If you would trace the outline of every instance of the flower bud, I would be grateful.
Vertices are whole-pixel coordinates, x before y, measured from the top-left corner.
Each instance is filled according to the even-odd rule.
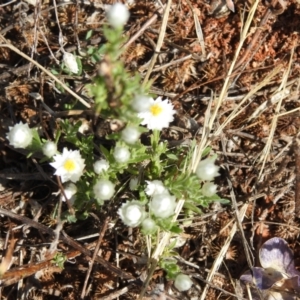
[[[144,219],[141,225],[142,225],[142,230],[144,234],[154,234],[156,232],[157,228],[157,226],[154,220],[150,218],[145,218],[147,219]]]
[[[56,143],[55,143],[51,141],[47,141],[42,147],[42,151],[44,155],[50,158],[54,156],[57,152],[57,147]]]
[[[109,169],[109,165],[108,161],[104,159],[101,159],[97,161],[93,164],[94,172],[97,174],[99,174],[103,172],[103,171],[107,171]]]
[[[115,159],[118,163],[125,163],[129,160],[130,156],[130,154],[129,150],[125,147],[117,146],[114,150],[113,155]]]
[[[138,201],[134,200],[132,201],[128,201],[122,205],[122,207],[118,210],[118,214],[119,214],[124,224],[130,227],[135,227],[139,225],[141,223],[145,216],[145,211],[144,206]]]
[[[205,196],[210,197],[216,194],[217,190],[217,185],[216,185],[211,182],[205,182],[202,187],[202,194]]]
[[[153,99],[150,97],[142,95],[136,95],[131,104],[132,108],[137,112],[140,113],[149,110],[150,107],[152,103]]]
[[[146,181],[147,185],[145,192],[148,196],[152,196],[164,193],[168,193],[168,191],[165,186],[164,186],[162,181],[158,180],[154,180],[152,181]]]
[[[97,181],[93,188],[93,191],[96,199],[100,201],[109,200],[114,195],[115,191],[115,185],[110,181],[105,179],[101,179]]]
[[[196,170],[196,174],[201,180],[210,181],[214,179],[215,177],[219,175],[219,167],[214,164],[216,158],[209,157],[211,158],[207,158],[199,162],[199,163]]]
[[[124,141],[129,144],[133,144],[137,142],[140,136],[140,133],[136,126],[127,126],[126,128],[122,130],[121,136]]]
[[[29,127],[27,123],[23,124],[22,122],[19,122],[19,124],[15,124],[13,127],[9,127],[9,131],[6,136],[9,141],[10,145],[11,145],[16,148],[25,148],[29,146],[32,142],[33,136],[32,131]]]
[[[184,274],[180,274],[178,275],[177,275],[175,280],[174,285],[178,291],[183,292],[181,291],[186,291],[190,289],[193,283],[189,276],[188,276]]]
[[[153,196],[149,206],[150,206],[151,211],[156,217],[163,218],[167,218],[174,214],[175,209],[176,205],[176,200],[175,196],[171,196],[170,194],[165,192],[165,193],[160,194]]]
[[[127,22],[129,18],[130,15],[128,10],[126,6],[123,4],[118,2],[110,6],[106,14],[107,19],[110,25],[115,28],[123,27]]]
[[[135,191],[137,188],[139,184],[139,179],[136,177],[132,177],[134,178],[131,178],[129,183],[129,187],[131,191]]]

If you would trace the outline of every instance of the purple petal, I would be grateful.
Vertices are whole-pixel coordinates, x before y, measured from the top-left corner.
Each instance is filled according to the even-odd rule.
[[[252,274],[250,270],[246,271],[240,278],[240,282],[241,281],[246,284],[248,283],[253,284],[253,278]]]
[[[290,274],[294,272],[295,268],[293,258],[293,254],[286,241],[281,238],[276,237],[269,240],[263,244],[260,250],[259,254],[260,262],[263,268],[271,268],[283,273]]]
[[[265,269],[257,267],[253,267],[255,268],[252,268],[253,276],[253,280],[255,284],[259,289],[264,290],[271,288],[276,282],[280,281],[283,277],[281,273],[276,270],[269,268],[265,270]]]

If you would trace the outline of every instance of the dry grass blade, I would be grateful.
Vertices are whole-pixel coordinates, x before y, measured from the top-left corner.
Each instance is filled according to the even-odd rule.
[[[226,240],[224,245],[218,255],[214,262],[212,267],[207,277],[207,282],[211,282],[215,274],[215,272],[217,272],[219,268],[228,249],[233,237],[235,234],[238,228],[237,223],[235,223],[232,228]],[[248,207],[248,204],[244,204],[240,210],[239,210],[238,214],[239,222],[243,220]],[[206,295],[209,287],[210,286],[206,285],[201,295],[200,300],[205,300]]]
[[[203,61],[205,60],[207,56],[205,48],[205,45],[203,33],[198,17],[194,9],[189,0],[187,0],[187,2],[189,6],[192,11],[195,25],[196,33],[197,37],[201,47],[202,52],[201,56],[201,60]]]
[[[255,96],[255,94],[265,86],[269,84],[274,77],[282,70],[282,66],[280,65],[279,65],[270,72],[264,79],[257,83],[257,85],[252,88],[251,89],[243,98],[237,105],[226,119],[219,127],[216,131],[215,130],[214,136],[218,136],[230,122],[240,114],[244,111],[243,110],[248,106],[243,106],[250,98]]]
[[[172,2],[172,0],[168,0],[164,13],[162,24],[161,29],[160,27],[160,32],[155,50],[155,52],[152,58],[147,72],[143,81],[143,85],[145,85],[148,81],[151,74],[154,66],[156,62],[160,50],[162,46],[165,35],[167,25],[169,16],[170,9]]]
[[[262,164],[258,178],[258,182],[260,180],[264,170],[264,167],[266,163],[271,147],[274,135],[278,120],[278,115],[280,111],[282,104],[283,98],[284,98],[282,93],[281,96],[276,108],[274,117],[273,118],[269,135],[268,140],[262,152],[262,154],[258,163],[262,163]],[[284,73],[281,84],[278,89],[278,91],[282,91],[286,89],[286,85],[288,80],[288,78],[293,60],[294,47],[292,50],[290,59],[289,64],[287,69]]]
[[[246,21],[241,33],[240,40],[238,47],[236,51],[232,62],[225,79],[221,92],[219,96],[216,100],[217,100],[214,108],[208,122],[208,129],[206,134],[201,142],[201,147],[197,148],[196,158],[193,162],[192,169],[194,172],[201,159],[202,154],[204,149],[209,145],[209,134],[211,131],[215,122],[219,109],[220,108],[224,98],[225,98],[229,88],[230,84],[230,79],[234,69],[240,52],[248,35],[250,28],[251,23],[252,23],[255,12],[256,12],[259,0],[254,1],[250,10]]]

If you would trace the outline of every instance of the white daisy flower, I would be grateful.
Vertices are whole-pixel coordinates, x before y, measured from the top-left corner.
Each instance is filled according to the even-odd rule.
[[[56,143],[55,143],[51,141],[47,141],[42,147],[42,151],[44,155],[50,158],[54,156],[57,152],[57,147]]]
[[[176,205],[176,200],[175,196],[172,196],[168,193],[164,193],[160,194],[154,195],[149,205],[150,208],[152,213],[157,217],[162,218],[167,218],[174,214],[175,209]]]
[[[76,60],[76,56],[71,53],[65,52],[64,51],[63,60],[63,61],[66,67],[73,73],[77,74],[79,71],[78,65]]]
[[[67,198],[73,206],[76,198],[75,194],[77,193],[77,188],[75,184],[71,182],[64,185],[64,192]],[[66,201],[65,197],[64,197],[63,193],[60,194],[60,198],[62,201]]]
[[[186,291],[190,289],[193,283],[189,276],[184,274],[178,274],[176,277],[174,284],[178,291],[183,292],[181,291]]]
[[[23,124],[22,122],[19,122],[19,124],[15,124],[13,127],[9,127],[9,131],[6,135],[6,136],[9,141],[10,145],[11,145],[16,148],[25,148],[29,146],[32,142],[33,136],[32,131],[29,127],[27,123]]]
[[[129,152],[128,148],[120,146],[116,146],[114,150],[113,155],[115,159],[118,163],[125,163],[129,160],[130,156],[130,150]]]
[[[108,161],[104,159],[101,159],[97,161],[93,164],[94,172],[97,174],[99,174],[103,172],[103,171],[107,171],[109,168],[109,163]]]
[[[205,196],[210,197],[216,194],[217,190],[217,185],[213,184],[215,183],[209,182],[205,182],[202,187],[202,194]]]
[[[199,162],[199,163],[196,170],[196,175],[202,180],[209,181],[213,180],[216,176],[220,175],[218,171],[219,169],[219,167],[215,165],[215,162],[216,158],[210,157]]]
[[[141,134],[137,127],[135,126],[129,125],[124,129],[122,130],[121,135],[122,139],[128,144],[133,144],[137,142]]]
[[[122,205],[118,212],[124,224],[130,227],[135,227],[139,225],[143,220],[145,216],[145,211],[144,206],[138,201],[134,200],[132,201],[128,201]]]
[[[101,179],[97,181],[93,188],[93,191],[95,196],[97,200],[103,201],[108,200],[112,198],[115,192],[115,185],[109,180],[105,179]]]
[[[167,193],[168,193],[168,191],[166,187],[164,185],[162,181],[158,180],[155,180],[151,181],[146,181],[147,185],[146,190],[145,188],[145,193],[149,196],[153,196],[158,194]]]
[[[53,156],[54,162],[50,163],[50,165],[56,169],[55,175],[61,176],[61,179],[63,183],[67,181],[77,182],[80,178],[82,176],[85,165],[84,160],[81,156],[79,151],[77,150],[73,151],[66,148],[64,148],[62,154],[57,154]]]
[[[167,100],[163,100],[161,99],[163,98],[159,97],[155,100],[151,99],[151,104],[149,108],[145,111],[138,113],[138,117],[142,119],[141,125],[146,125],[148,129],[153,130],[161,130],[165,128],[169,127],[169,123],[173,121],[174,119],[173,115],[177,112],[173,109],[173,105],[166,99]]]
[[[108,10],[106,14],[107,19],[110,25],[115,28],[123,27],[126,24],[128,20],[130,15],[128,10],[126,6],[124,4],[120,3],[116,3],[112,5],[111,5]]]

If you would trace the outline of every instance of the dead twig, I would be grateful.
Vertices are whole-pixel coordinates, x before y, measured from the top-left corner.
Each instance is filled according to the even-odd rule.
[[[295,215],[298,219],[300,216],[300,138],[299,133],[295,138],[294,140],[293,147],[292,147],[294,152],[295,160],[295,171],[296,175],[295,190]]]
[[[85,279],[84,284],[81,295],[81,299],[84,299],[85,297],[87,284],[93,267],[95,260],[96,256],[97,257],[99,249],[106,231],[107,229],[110,218],[108,216],[105,220],[101,230],[100,231],[98,241],[96,245],[92,259],[90,262],[89,266]]]
[[[49,235],[55,239],[56,234],[54,230],[42,224],[36,222],[24,216],[19,215],[5,209],[0,208],[0,213],[6,216],[19,221],[34,228],[43,232]],[[60,239],[65,243],[89,257],[93,258],[93,253],[89,250],[85,248],[78,243],[70,237],[63,231],[62,231],[60,235]],[[98,256],[94,259],[103,266],[112,272],[123,278],[128,279],[135,279],[132,275],[112,265],[108,262],[102,258]]]

